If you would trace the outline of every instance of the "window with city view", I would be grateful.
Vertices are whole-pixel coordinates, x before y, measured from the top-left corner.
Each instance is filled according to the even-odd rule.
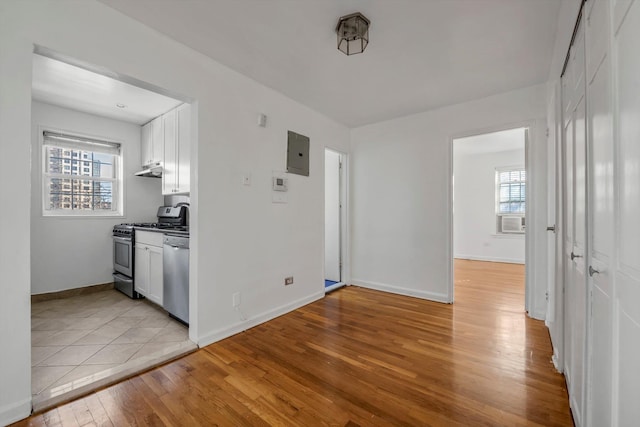
[[[115,143],[93,140],[67,135],[63,135],[44,131],[43,209],[46,215],[113,215],[119,213],[118,198],[120,183],[118,177],[117,170],[120,158],[120,145]]]

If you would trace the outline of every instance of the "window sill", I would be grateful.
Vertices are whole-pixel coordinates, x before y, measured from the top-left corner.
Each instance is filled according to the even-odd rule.
[[[525,233],[496,233],[490,235],[494,238],[501,239],[511,239],[520,240],[525,238]]]
[[[124,216],[122,213],[104,214],[51,214],[43,213],[41,218],[49,218],[72,219],[106,219],[123,218]]]

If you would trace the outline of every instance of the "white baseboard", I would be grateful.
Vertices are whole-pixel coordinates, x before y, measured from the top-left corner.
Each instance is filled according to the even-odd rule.
[[[356,279],[352,279],[350,284],[362,287],[391,293],[419,298],[432,301],[444,303],[450,303],[448,296],[445,294],[436,293],[432,292],[400,287],[390,285],[376,282],[372,282]]]
[[[521,264],[525,264],[525,259],[511,258],[490,257],[471,255],[454,255],[454,258],[459,259],[464,259],[477,261],[496,262],[504,263]]]
[[[554,353],[552,356],[552,361],[555,368],[559,373],[563,373],[562,367],[560,366],[557,354],[556,353],[554,348]]]
[[[15,422],[28,417],[31,413],[32,406],[31,405],[31,395],[29,397],[20,401],[9,404],[4,406],[0,408],[0,426],[8,425]]]
[[[338,282],[334,284],[329,286],[326,286],[325,289],[325,294],[332,291],[345,286],[347,285],[343,282]]]
[[[258,325],[290,312],[301,307],[325,297],[324,291],[300,299],[252,317],[244,321],[238,322],[229,326],[212,331],[200,336],[197,343],[200,348],[247,330]]]
[[[529,313],[529,317],[539,320],[545,321],[546,319],[546,311],[532,311],[530,312]]]

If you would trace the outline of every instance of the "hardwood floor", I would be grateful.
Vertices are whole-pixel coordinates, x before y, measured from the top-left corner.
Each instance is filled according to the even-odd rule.
[[[465,426],[572,425],[564,379],[552,366],[550,340],[543,322],[527,318],[524,312],[524,267],[516,265],[455,260],[456,300],[454,306],[354,287],[343,288],[314,303],[245,332],[209,346],[178,360],[21,422],[16,425],[76,426],[93,425],[223,425],[234,426],[289,425],[312,426],[430,425]]]

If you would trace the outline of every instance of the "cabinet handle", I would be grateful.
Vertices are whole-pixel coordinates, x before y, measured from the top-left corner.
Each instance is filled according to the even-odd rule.
[[[598,274],[601,272],[595,269],[590,265],[588,270],[590,277],[593,277],[594,274]]]
[[[571,253],[570,257],[572,261],[577,258],[582,258],[582,255],[577,255],[572,252]]]

